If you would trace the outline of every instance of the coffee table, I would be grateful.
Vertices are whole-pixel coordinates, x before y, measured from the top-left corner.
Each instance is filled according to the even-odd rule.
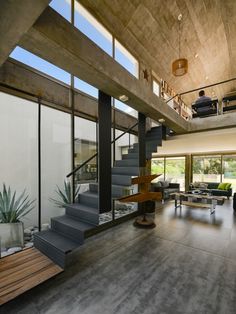
[[[196,206],[203,207],[200,205],[205,205],[204,207],[210,208],[210,214],[211,214],[215,213],[216,205],[223,205],[224,203],[224,197],[219,196],[215,196],[203,194],[198,193],[198,194],[191,193],[185,192],[179,192],[177,193],[172,193],[171,192],[170,197],[175,200],[175,211],[178,207],[180,208],[182,207],[182,203],[183,201],[188,202],[184,205],[192,206]]]

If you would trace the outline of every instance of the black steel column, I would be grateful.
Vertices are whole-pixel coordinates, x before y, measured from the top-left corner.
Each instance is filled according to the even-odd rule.
[[[109,212],[112,208],[112,204],[111,195],[112,197],[111,188],[111,112],[112,114],[111,107],[111,96],[106,94],[99,90],[98,105],[99,131],[98,143],[99,177],[99,206],[100,212]]]
[[[139,112],[138,117],[138,132],[139,150],[139,167],[143,167],[142,168],[146,166],[146,145],[145,141],[146,125],[146,116],[143,114]]]
[[[38,100],[38,230],[41,231],[41,101],[39,97]]]
[[[140,169],[139,171],[140,175],[145,175],[146,159],[146,144],[145,140],[146,126],[146,116],[143,114],[139,112],[138,115],[138,134],[139,152],[139,165]],[[145,210],[145,204],[143,203],[138,203],[138,209],[142,214]]]

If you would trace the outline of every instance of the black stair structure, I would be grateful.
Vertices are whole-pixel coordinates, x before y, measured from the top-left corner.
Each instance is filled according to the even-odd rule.
[[[42,231],[34,235],[34,246],[61,267],[65,269],[67,257],[76,249],[83,244],[84,240],[94,228],[99,225],[99,215],[101,212],[98,207],[99,202],[98,197],[98,183],[89,183],[89,191],[79,194],[78,202],[66,206],[65,215],[51,218],[51,228],[48,230]],[[112,169],[112,198],[119,198],[126,194],[131,185],[131,180],[133,176],[138,176],[140,171],[139,166],[139,146],[137,142],[128,150],[128,154],[123,155],[121,160],[116,161],[114,166]],[[146,134],[146,158],[151,160],[152,153],[157,151],[157,147],[162,145],[162,140],[166,135],[162,132],[163,128],[160,126],[152,128]]]

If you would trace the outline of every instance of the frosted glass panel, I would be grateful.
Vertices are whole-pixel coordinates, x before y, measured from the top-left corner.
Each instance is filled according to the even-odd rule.
[[[42,188],[41,192],[42,210],[42,224],[46,224],[50,222],[50,218],[64,214],[64,209],[56,207],[50,198],[59,199],[55,191],[58,185],[63,190],[64,181],[67,175],[71,170],[71,146],[70,129],[71,119],[69,114],[46,107],[42,106],[41,121],[42,121],[41,132],[41,174]]]
[[[1,192],[3,183],[11,187],[13,193],[15,190],[19,196],[23,191],[25,189],[31,200],[35,199],[36,200],[34,209],[22,220],[25,227],[33,226],[37,226],[38,208],[37,196],[38,186],[38,157],[37,126],[37,118],[38,104],[13,96],[0,92],[0,143],[1,151],[0,174],[0,188]]]

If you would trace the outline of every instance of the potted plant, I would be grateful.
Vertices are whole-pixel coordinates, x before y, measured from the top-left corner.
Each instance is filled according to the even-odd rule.
[[[51,198],[50,199],[54,204],[60,208],[66,208],[64,207],[68,204],[72,204],[73,203],[72,190],[72,186],[70,181],[68,182],[64,181],[64,189],[60,189],[58,185],[55,192],[56,192],[59,197],[59,200]],[[75,190],[75,201],[78,197],[79,192],[80,188],[80,185],[78,185]]]
[[[1,247],[6,249],[8,248],[15,247],[24,246],[24,229],[23,224],[20,220],[25,216],[34,208],[34,204],[35,200],[31,201],[25,190],[22,193],[18,198],[16,195],[16,191],[12,192],[10,186],[7,188],[4,182],[3,184],[3,189],[0,193],[0,231]]]

